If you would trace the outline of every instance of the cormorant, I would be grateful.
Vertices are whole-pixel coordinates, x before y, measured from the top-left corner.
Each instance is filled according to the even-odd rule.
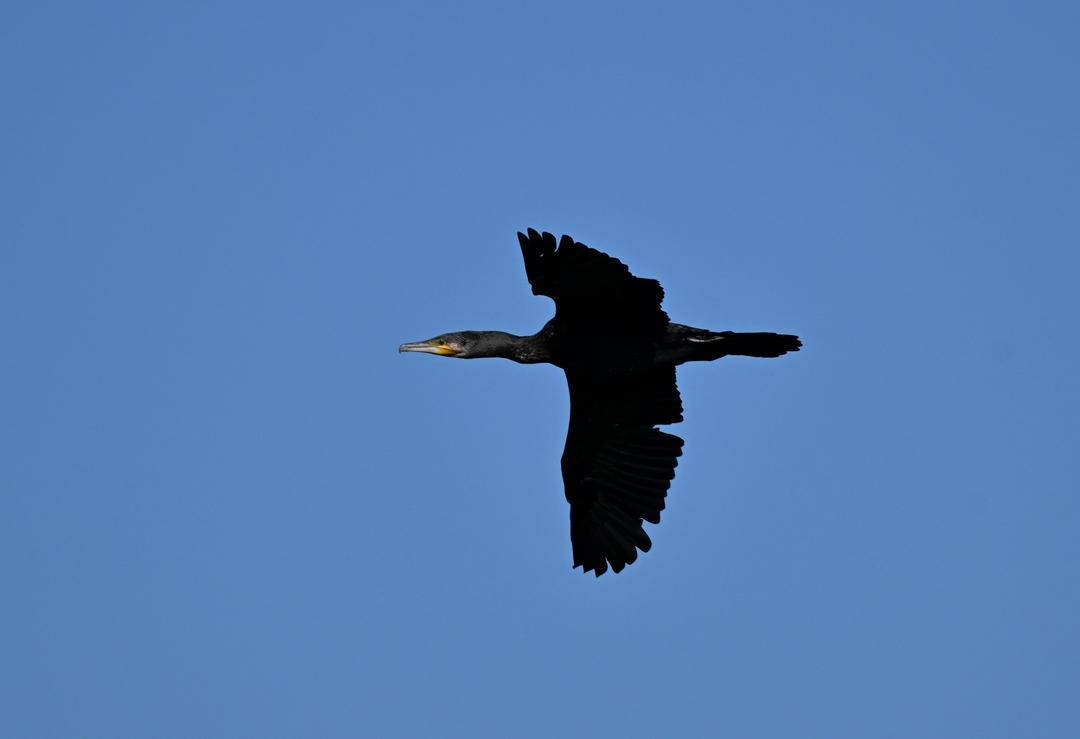
[[[528,229],[527,234],[517,233],[532,294],[553,298],[556,313],[536,335],[519,336],[497,331],[467,331],[444,334],[423,342],[401,344],[400,352],[423,352],[458,358],[500,357],[521,363],[549,363],[564,369],[569,387],[570,411],[569,427],[561,462],[566,498],[570,506],[570,531],[574,565],[599,577],[610,566],[616,573],[637,559],[637,549],[647,553],[652,544],[641,522],[658,523],[684,440],[655,427],[683,421],[681,399],[676,384],[676,366],[689,361],[711,361],[727,355],[777,357],[802,347],[794,334],[717,332],[672,323],[661,305],[664,292],[658,280],[635,277],[621,261],[563,235],[558,243],[552,234]]]

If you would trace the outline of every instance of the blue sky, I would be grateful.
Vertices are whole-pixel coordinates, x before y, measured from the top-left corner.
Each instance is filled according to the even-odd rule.
[[[1080,16],[1074,3],[441,4],[73,3],[10,4],[0,14],[0,74],[4,102],[0,199],[2,430],[0,569],[3,585],[0,735],[16,737],[713,736],[749,737],[1075,737],[1080,661],[1077,329]],[[559,463],[569,406],[559,370],[396,354],[397,344],[467,327],[531,333],[552,314],[551,301],[530,296],[513,232],[528,226],[571,234],[663,282],[672,319],[719,330],[778,330],[802,335],[805,351],[773,361],[733,358],[680,370],[686,449],[651,551],[620,575],[593,579],[572,570]]]

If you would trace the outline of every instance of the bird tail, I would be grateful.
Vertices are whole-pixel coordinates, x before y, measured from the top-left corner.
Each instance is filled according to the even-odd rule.
[[[690,341],[701,344],[711,359],[732,355],[771,358],[799,350],[802,344],[797,336],[767,332],[708,332],[706,336],[691,338]]]

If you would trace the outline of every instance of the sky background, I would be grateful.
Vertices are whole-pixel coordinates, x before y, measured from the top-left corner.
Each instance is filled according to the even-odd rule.
[[[0,467],[0,735],[7,737],[642,737],[1003,738],[1077,736],[1080,675],[1080,503],[1077,493],[1080,231],[1080,11],[1075,3],[381,3],[22,3],[0,10],[0,306],[3,463]],[[797,332],[806,349],[774,361],[734,358],[680,369],[686,446],[652,550],[621,574],[595,578],[573,571],[559,465],[569,402],[557,368],[397,354],[397,344],[470,327],[533,333],[554,309],[529,293],[514,232],[529,226],[571,235],[662,281],[673,320],[718,329]]]

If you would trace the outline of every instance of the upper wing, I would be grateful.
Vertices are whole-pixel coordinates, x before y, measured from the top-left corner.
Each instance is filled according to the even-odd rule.
[[[571,506],[571,535],[574,565],[599,576],[606,571],[609,563],[616,573],[637,559],[637,550],[648,551],[652,543],[642,527],[642,520],[657,524],[684,443],[679,437],[656,430],[653,425],[681,422],[682,408],[673,366],[661,366],[643,370],[616,372],[566,370],[571,400],[570,422],[562,463],[566,497]]]
[[[574,342],[575,336],[582,338],[579,349],[587,356],[592,345],[584,341],[585,337],[606,336],[608,348],[622,338],[635,343],[652,340],[663,331],[669,320],[667,315],[661,308],[664,292],[658,280],[635,277],[621,261],[575,241],[569,236],[563,235],[557,246],[554,234],[528,229],[527,234],[518,233],[528,279],[534,294],[551,297],[556,303],[556,319],[560,325],[560,332],[567,341]]]

